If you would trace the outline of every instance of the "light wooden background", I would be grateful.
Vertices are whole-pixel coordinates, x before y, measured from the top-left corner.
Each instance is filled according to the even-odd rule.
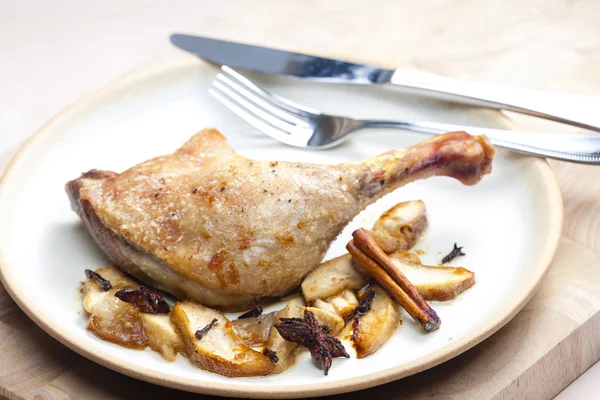
[[[4,55],[0,67],[0,167],[4,165],[16,146],[48,117],[86,91],[142,65],[183,56],[165,41],[169,33],[176,30],[198,33],[389,66],[408,65],[443,74],[488,82],[600,95],[600,1],[438,0],[318,1],[278,0],[208,2],[204,1],[116,1],[73,4],[36,1],[10,2],[0,0],[0,45]],[[563,193],[565,206],[564,237],[552,269],[537,295],[511,323],[485,342],[457,358],[424,374],[355,394],[352,398],[375,397],[402,398],[409,395],[420,398],[551,398],[600,357],[600,168],[552,162]],[[0,287],[0,393],[10,398],[46,399],[87,398],[200,398],[137,381],[96,365],[59,344],[34,325]],[[526,126],[533,126],[530,120],[520,120]]]

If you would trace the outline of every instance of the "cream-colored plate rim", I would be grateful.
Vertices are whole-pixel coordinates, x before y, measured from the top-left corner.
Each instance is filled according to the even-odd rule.
[[[310,397],[335,394],[359,390],[387,383],[428,369],[444,362],[460,354],[486,339],[507,323],[521,310],[534,294],[550,267],[561,237],[563,218],[563,207],[561,194],[554,174],[549,164],[543,158],[534,158],[532,166],[538,169],[538,174],[545,184],[548,195],[549,213],[549,226],[547,239],[539,261],[535,268],[528,286],[523,286],[523,290],[514,295],[502,310],[492,315],[484,326],[450,343],[437,351],[404,364],[378,372],[358,377],[310,385],[287,385],[263,387],[234,382],[226,384],[209,381],[166,376],[158,372],[115,359],[104,352],[91,352],[87,349],[83,340],[76,338],[67,331],[63,331],[38,309],[36,304],[19,295],[22,285],[12,275],[10,266],[3,260],[3,256],[0,252],[0,278],[6,289],[18,305],[34,322],[62,344],[85,357],[111,369],[129,376],[156,384],[188,391],[216,395],[256,398],[275,398]],[[12,159],[0,180],[0,202],[5,193],[5,180],[12,174],[21,158],[33,143],[49,131],[53,126],[66,120],[113,91],[119,91],[138,84],[146,80],[178,68],[189,68],[190,64],[200,62],[192,58],[179,62],[162,65],[133,72],[83,97],[59,113],[45,124],[23,145]]]

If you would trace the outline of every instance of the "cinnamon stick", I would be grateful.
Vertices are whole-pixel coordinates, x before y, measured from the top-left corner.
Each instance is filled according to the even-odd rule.
[[[353,233],[354,240],[350,241],[346,247],[358,264],[370,273],[409,314],[425,331],[430,332],[437,330],[442,323],[435,311],[431,308],[412,284],[393,263],[370,236],[367,231],[361,228],[357,230]]]

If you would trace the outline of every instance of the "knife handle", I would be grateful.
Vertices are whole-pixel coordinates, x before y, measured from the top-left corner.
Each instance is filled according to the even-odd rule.
[[[574,95],[510,88],[445,77],[425,72],[405,69],[397,69],[391,77],[391,83],[398,86],[413,89],[431,94],[438,98],[489,108],[506,110],[529,115],[582,128],[600,132],[600,120],[590,121],[591,116],[596,117],[600,104],[597,97]],[[575,103],[578,107],[572,107]]]

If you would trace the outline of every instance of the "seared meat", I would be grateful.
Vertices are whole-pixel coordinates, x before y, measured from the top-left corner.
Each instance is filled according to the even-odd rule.
[[[351,219],[369,204],[395,189],[412,181],[436,175],[451,176],[468,185],[474,184],[490,171],[495,150],[485,137],[473,137],[464,132],[454,132],[427,140],[411,148],[391,151],[363,161],[332,165],[250,160],[235,154],[217,130],[204,130],[196,135],[174,153],[144,162],[120,174],[93,170],[68,183],[67,188],[73,208],[81,217],[97,243],[116,264],[139,279],[182,298],[190,298],[206,305],[230,311],[247,309],[270,298],[283,296],[296,288],[304,277],[319,263],[331,242]]]

